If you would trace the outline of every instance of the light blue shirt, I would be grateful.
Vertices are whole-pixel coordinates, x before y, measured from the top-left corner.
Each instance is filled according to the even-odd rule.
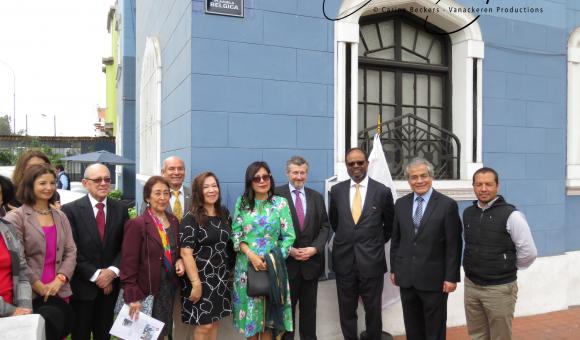
[[[300,196],[302,204],[304,214],[306,217],[306,206],[307,206],[306,202],[306,198],[305,191],[304,187],[300,189],[296,189],[290,182],[289,184],[289,188],[294,205],[296,204],[296,194],[294,191],[294,190],[298,190],[299,191],[301,196]]]
[[[423,195],[420,196],[424,199],[422,209],[423,210],[423,214],[424,214],[427,208],[427,206],[433,191],[433,189],[432,187]],[[414,192],[413,199],[413,207],[412,216],[414,216],[417,206],[418,201],[417,203],[416,198],[420,195],[418,195],[415,193]]]

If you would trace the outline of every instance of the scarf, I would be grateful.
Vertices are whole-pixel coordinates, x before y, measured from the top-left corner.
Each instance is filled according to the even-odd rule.
[[[158,232],[161,239],[164,253],[163,261],[163,265],[167,273],[172,270],[172,263],[171,247],[168,236],[163,225],[159,219],[152,213],[150,207],[147,211],[149,215],[153,220]]]

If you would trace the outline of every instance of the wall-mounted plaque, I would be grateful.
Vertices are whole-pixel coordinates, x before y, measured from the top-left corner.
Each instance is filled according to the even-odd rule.
[[[229,16],[244,17],[244,0],[206,0],[206,7],[205,12],[212,14]]]

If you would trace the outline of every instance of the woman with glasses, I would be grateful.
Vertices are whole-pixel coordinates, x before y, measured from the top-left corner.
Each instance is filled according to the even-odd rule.
[[[55,296],[68,300],[72,293],[69,281],[72,277],[76,264],[76,246],[74,242],[70,225],[66,216],[59,210],[52,208],[56,186],[56,174],[53,168],[48,164],[31,165],[25,172],[17,190],[17,196],[23,205],[7,214],[5,219],[15,227],[24,249],[29,272],[28,276],[35,297],[40,296],[48,297]]]
[[[245,190],[242,196],[237,199],[232,227],[234,250],[238,252],[234,271],[233,316],[235,328],[248,339],[256,339],[269,340],[285,331],[292,331],[292,317],[288,281],[287,277],[282,277],[282,282],[279,288],[286,293],[282,298],[281,305],[266,296],[250,297],[247,293],[247,282],[248,266],[252,266],[257,271],[273,271],[266,264],[267,259],[272,253],[279,254],[285,259],[288,255],[290,246],[294,243],[295,235],[287,199],[274,195],[274,180],[271,175],[270,169],[266,162],[256,161],[248,166],[245,176]],[[285,275],[285,265],[282,259],[281,266],[277,271]]]
[[[231,314],[230,270],[235,256],[230,240],[231,230],[231,218],[228,210],[221,205],[220,185],[216,176],[210,172],[203,172],[194,179],[192,187],[193,195],[193,202],[191,210],[184,216],[180,229],[181,248],[180,252],[184,263],[186,274],[183,281],[182,318],[184,323],[195,326],[193,339],[217,340],[219,321]]]
[[[122,248],[121,267],[121,284],[124,302],[129,305],[129,316],[136,320],[144,302],[151,301],[146,297],[153,295],[153,302],[151,316],[165,323],[159,338],[167,337],[171,333],[173,322],[173,303],[178,284],[177,277],[184,274],[183,262],[179,259],[178,246],[179,237],[178,233],[179,225],[177,218],[167,210],[170,198],[170,184],[166,179],[160,176],[151,176],[145,184],[143,190],[143,199],[147,206],[142,214],[126,223]]]

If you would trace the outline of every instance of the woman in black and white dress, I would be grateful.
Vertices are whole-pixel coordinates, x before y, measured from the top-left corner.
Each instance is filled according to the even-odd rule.
[[[184,278],[182,305],[182,321],[195,327],[194,334],[194,339],[217,339],[219,320],[231,314],[230,270],[234,262],[234,254],[230,239],[231,229],[231,220],[228,210],[221,205],[219,181],[212,172],[204,172],[196,177],[192,186],[193,196],[193,202],[191,211],[187,213],[182,221],[180,230],[181,254],[187,274]]]

